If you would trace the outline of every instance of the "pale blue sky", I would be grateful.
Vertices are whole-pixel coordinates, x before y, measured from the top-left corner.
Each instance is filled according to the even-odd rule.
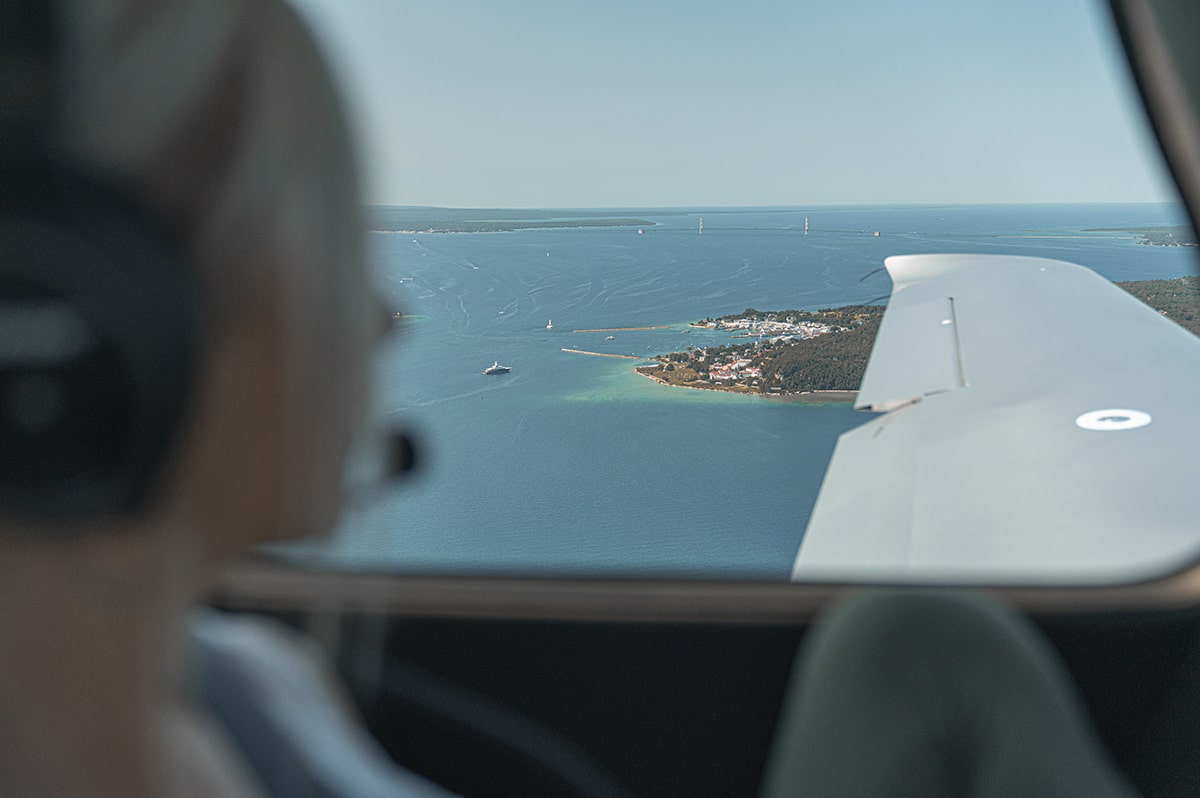
[[[1139,108],[1103,4],[1081,0],[937,0],[933,2],[752,0],[729,2],[515,0],[294,0],[317,29],[351,98],[368,165],[369,199],[375,203],[481,207],[633,207],[993,202],[1129,202],[1174,200],[1174,194]]]

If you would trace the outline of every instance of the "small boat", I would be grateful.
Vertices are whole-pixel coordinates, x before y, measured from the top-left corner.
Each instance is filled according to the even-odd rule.
[[[493,365],[483,370],[482,374],[487,375],[505,374],[511,371],[511,367],[500,365],[496,360]]]
[[[553,328],[552,320],[550,319],[549,318],[546,327],[547,330],[552,330]]]
[[[605,340],[614,340],[615,336],[609,335],[608,337],[607,335]]]

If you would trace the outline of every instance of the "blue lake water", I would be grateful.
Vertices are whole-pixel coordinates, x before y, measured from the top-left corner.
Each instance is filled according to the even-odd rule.
[[[385,302],[406,314],[398,333],[379,355],[378,386],[381,410],[418,434],[424,456],[419,477],[348,515],[338,533],[318,553],[345,566],[443,572],[703,576],[786,579],[838,434],[866,420],[846,405],[817,406],[661,386],[633,372],[638,361],[566,353],[563,348],[641,356],[729,340],[723,334],[688,329],[687,322],[744,309],[813,309],[885,298],[891,285],[883,272],[860,281],[889,255],[934,252],[1005,253],[1059,258],[1083,264],[1114,280],[1176,277],[1194,272],[1197,249],[1138,245],[1129,232],[1090,232],[1086,229],[1185,223],[1179,208],[1168,205],[1044,205],[658,211],[620,209],[611,214],[658,222],[640,235],[632,228],[585,228],[463,234],[372,234],[373,264]],[[485,377],[480,372],[494,361],[513,367],[508,375]],[[669,329],[590,333],[573,330],[659,326]]]

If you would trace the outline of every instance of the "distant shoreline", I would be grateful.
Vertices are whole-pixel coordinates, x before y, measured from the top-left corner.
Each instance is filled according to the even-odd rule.
[[[1189,225],[1175,225],[1171,226],[1122,227],[1114,228],[1084,228],[1081,232],[1116,232],[1127,233],[1135,236],[1139,245],[1156,246],[1172,246],[1193,247],[1197,246],[1197,240],[1196,231]]]
[[[511,232],[527,230],[593,228],[653,228],[658,224],[652,221],[633,218],[585,218],[564,220],[438,220],[427,222],[421,229],[400,227],[380,226],[368,231],[372,233],[388,235],[395,234],[411,235],[449,233],[480,233]]]

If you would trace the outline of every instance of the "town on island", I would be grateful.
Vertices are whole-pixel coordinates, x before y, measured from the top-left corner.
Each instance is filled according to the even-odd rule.
[[[852,305],[815,311],[788,310],[767,312],[749,308],[740,313],[702,320],[690,326],[730,332],[730,343],[708,347],[688,347],[683,351],[655,356],[653,363],[636,367],[637,372],[665,385],[752,394],[801,397],[814,401],[852,401],[865,369],[866,361],[885,308],[872,305]]]
[[[707,347],[687,347],[682,351],[654,356],[654,363],[635,367],[638,373],[669,386],[783,397],[816,403],[853,402],[885,309],[877,305],[852,305],[815,311],[761,311],[751,308],[737,314],[703,319],[690,326],[731,332],[731,343]],[[1121,282],[1117,285],[1193,333],[1200,335],[1200,277],[1190,276],[1175,279]]]

